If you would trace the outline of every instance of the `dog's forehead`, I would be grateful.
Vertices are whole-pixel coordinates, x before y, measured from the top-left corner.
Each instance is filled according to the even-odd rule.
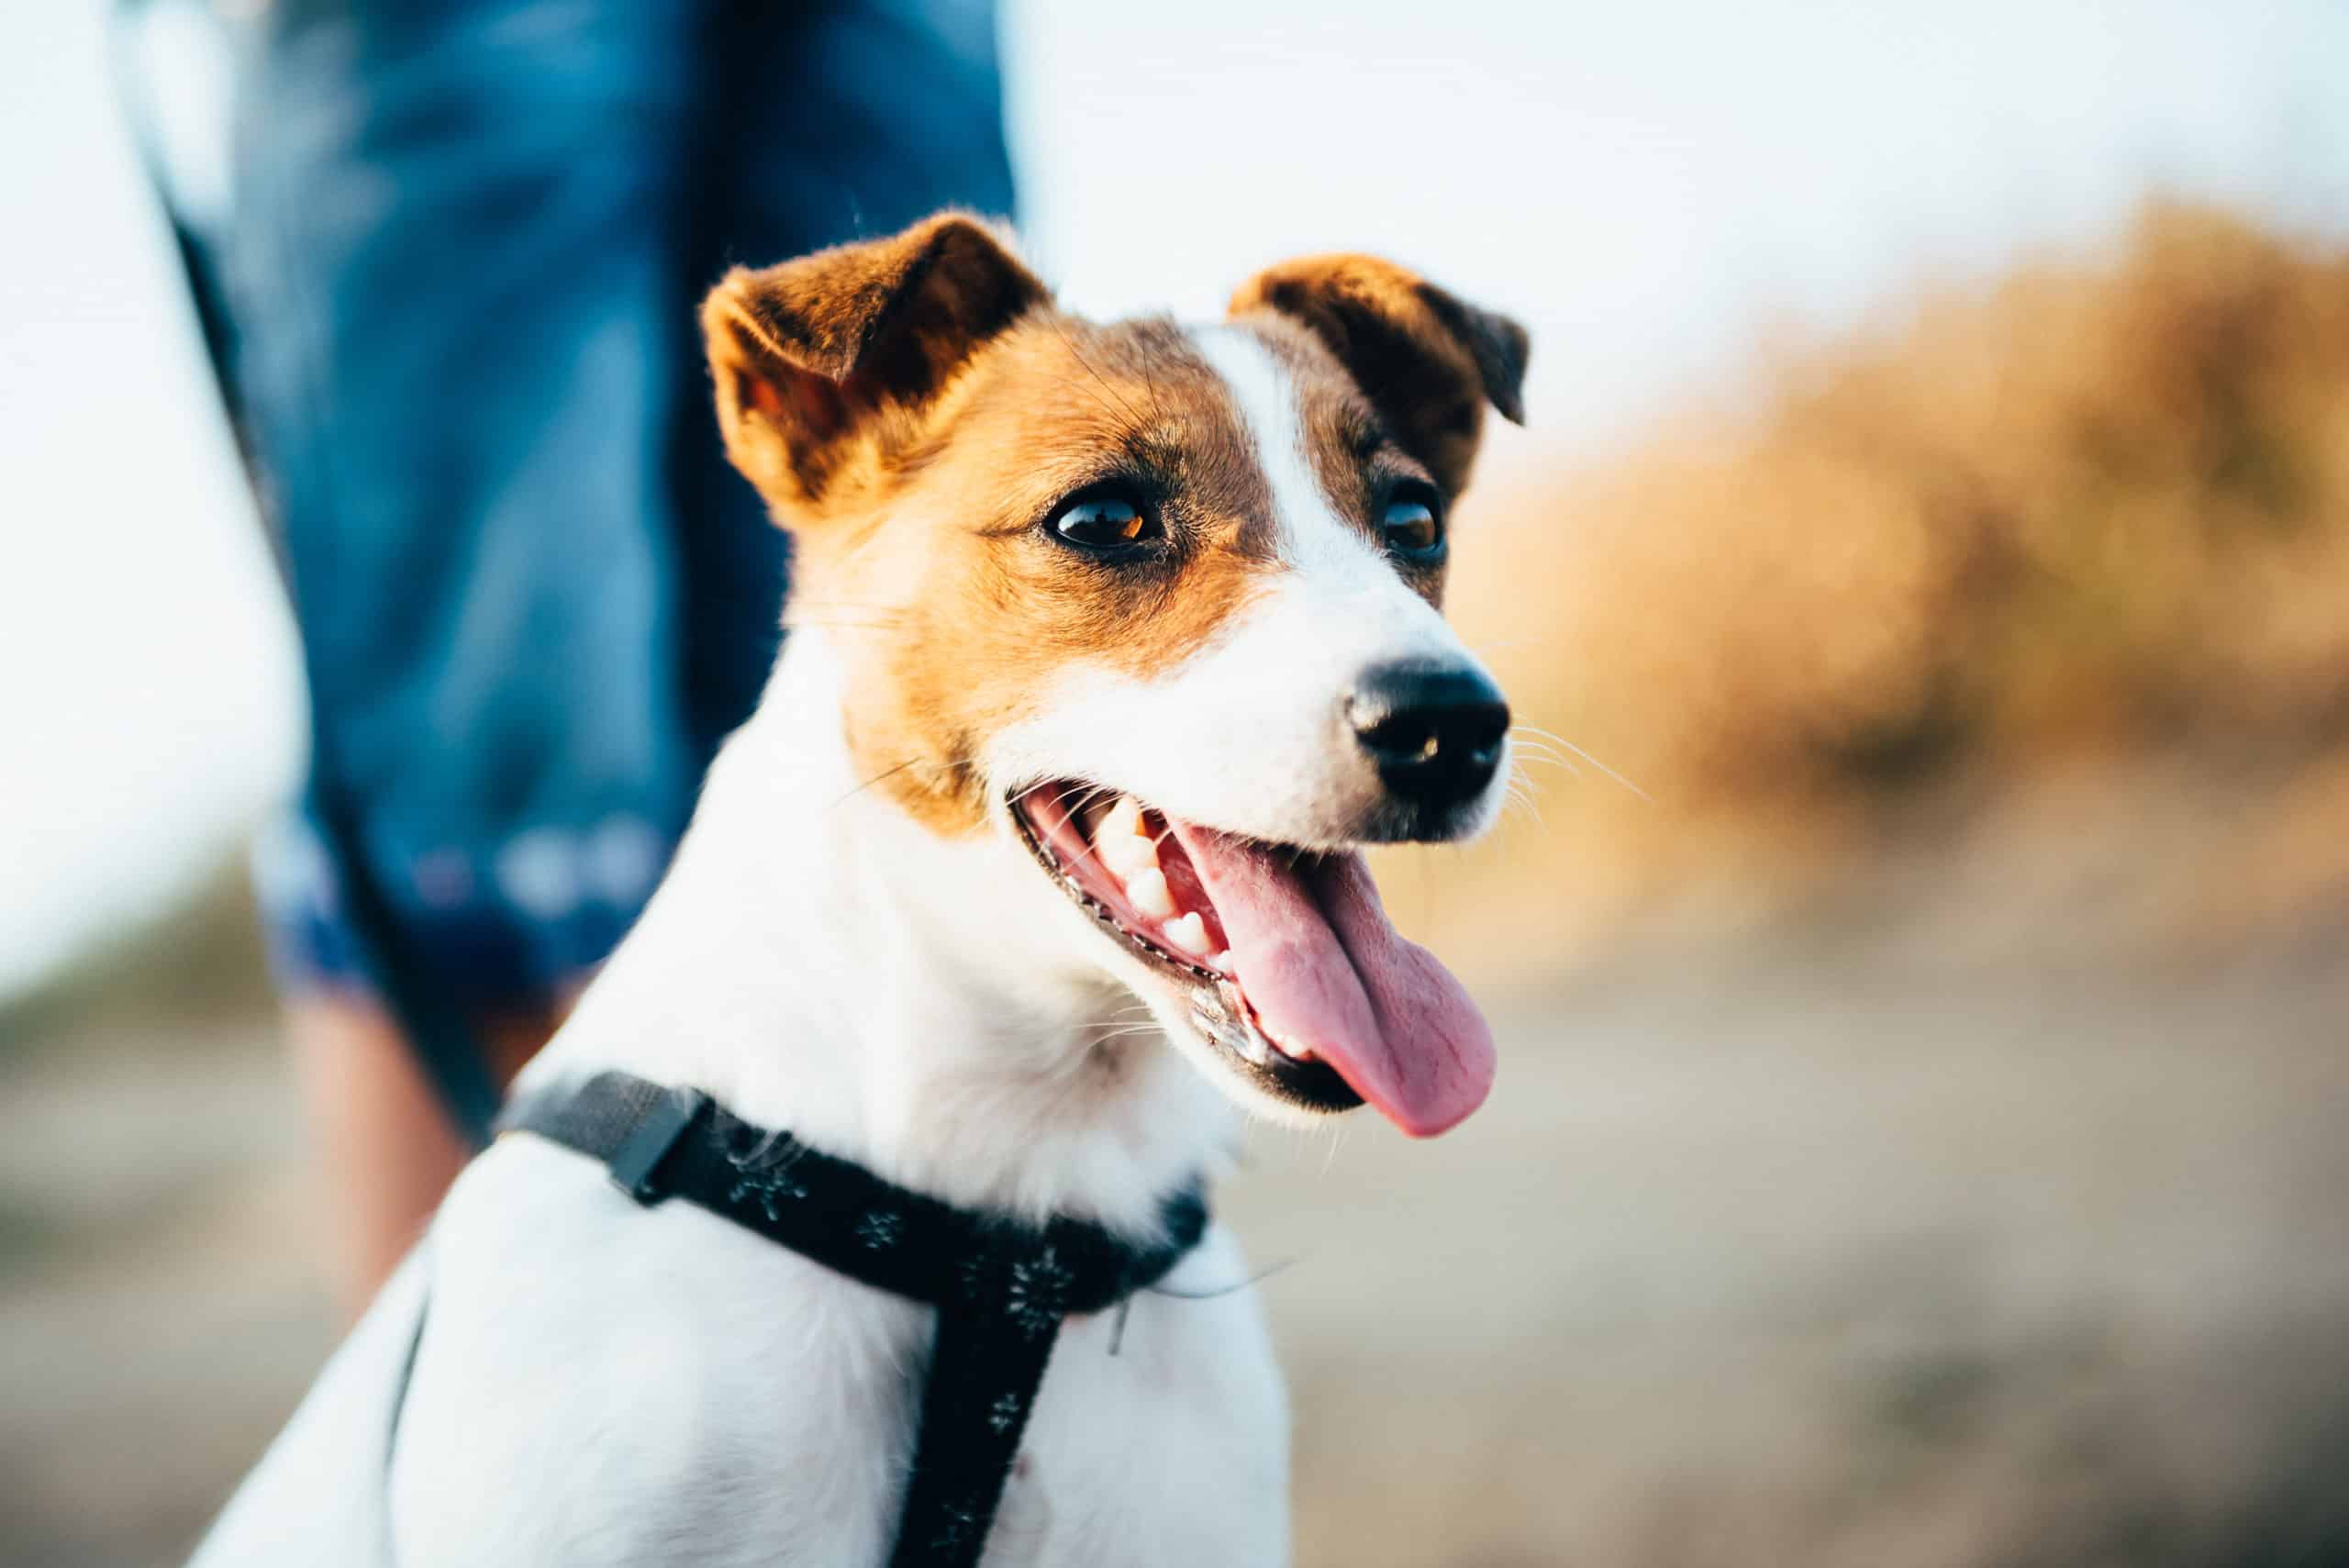
[[[1245,354],[1274,374],[1292,401],[1355,420],[1370,421],[1369,406],[1335,357],[1311,333],[1285,318],[1265,312],[1211,325],[1182,323],[1163,316],[1097,323],[1060,313],[1040,313],[1006,336],[988,360],[998,389],[1017,384],[1030,393],[1060,387],[1071,400],[1107,399],[1102,411],[1128,420],[1164,420],[1172,425],[1244,422],[1244,411],[1231,376],[1234,353]]]
[[[1186,326],[1159,317],[1101,324],[1048,314],[1013,331],[985,358],[958,434],[1004,456],[1011,496],[1020,506],[1049,503],[1052,491],[1119,462],[1157,474],[1197,506],[1234,520],[1270,527],[1277,516],[1299,509],[1353,517],[1364,454],[1377,444],[1377,423],[1369,405],[1331,355],[1308,334],[1270,316],[1209,326]],[[1314,495],[1298,495],[1300,476]]]

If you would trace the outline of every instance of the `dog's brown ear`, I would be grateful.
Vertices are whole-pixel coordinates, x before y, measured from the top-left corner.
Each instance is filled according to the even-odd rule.
[[[1331,350],[1374,404],[1397,440],[1428,465],[1448,493],[1464,486],[1481,435],[1484,405],[1488,401],[1512,422],[1522,424],[1521,385],[1531,346],[1524,328],[1504,316],[1475,306],[1396,264],[1374,257],[1346,254],[1299,259],[1272,267],[1244,284],[1231,298],[1231,316],[1270,309],[1304,325]]]
[[[890,415],[918,408],[939,392],[974,350],[1050,295],[988,225],[965,214],[945,211],[888,239],[843,245],[763,270],[733,269],[712,291],[701,311],[720,426],[730,460],[780,510],[792,511],[818,500],[852,452]]]

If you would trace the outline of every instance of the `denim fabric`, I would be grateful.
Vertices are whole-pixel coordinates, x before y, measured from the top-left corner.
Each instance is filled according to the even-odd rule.
[[[1012,205],[989,3],[715,4],[706,0],[276,0],[245,26],[240,47],[234,212],[221,251],[239,335],[235,373],[282,540],[315,710],[313,809],[327,761],[375,881],[434,974],[470,1002],[493,1006],[537,997],[604,955],[659,876],[713,748],[749,710],[774,655],[786,549],[750,488],[723,465],[695,326],[697,299],[729,261],[766,263],[857,235],[886,232],[949,202],[1002,213]],[[363,981],[340,923],[340,869],[298,818],[264,846],[261,881],[287,982]]]

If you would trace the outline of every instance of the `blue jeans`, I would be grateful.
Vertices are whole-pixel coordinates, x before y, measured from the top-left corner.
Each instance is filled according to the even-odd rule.
[[[391,917],[435,982],[465,1006],[491,1009],[539,1000],[607,952],[662,872],[713,749],[746,716],[775,654],[787,549],[751,490],[723,464],[696,328],[698,298],[729,262],[768,263],[853,236],[886,232],[950,202],[1001,213],[1012,205],[990,0],[756,4],[663,0],[274,0],[241,37],[234,212],[219,257],[237,329],[233,373],[286,567],[309,682],[316,753],[306,805],[261,855],[263,903],[285,984],[370,983],[343,907],[348,869],[315,827],[328,787]]]

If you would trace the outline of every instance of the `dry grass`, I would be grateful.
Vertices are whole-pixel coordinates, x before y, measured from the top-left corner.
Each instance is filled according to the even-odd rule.
[[[1987,289],[1932,296],[1901,320],[1766,370],[1753,408],[1666,431],[1611,468],[1476,496],[1454,603],[1500,665],[1524,717],[1591,751],[1652,797],[1534,760],[1540,814],[1436,882],[1447,937],[1476,936],[1471,906],[1544,933],[1697,891],[1735,888],[1756,908],[1909,851],[2036,823],[2090,881],[2115,865],[2162,929],[2235,927],[2337,899],[2349,874],[2349,783],[2334,755],[2349,744],[2349,250],[2276,236],[2210,210],[2155,204],[2106,257],[2032,264]]]

